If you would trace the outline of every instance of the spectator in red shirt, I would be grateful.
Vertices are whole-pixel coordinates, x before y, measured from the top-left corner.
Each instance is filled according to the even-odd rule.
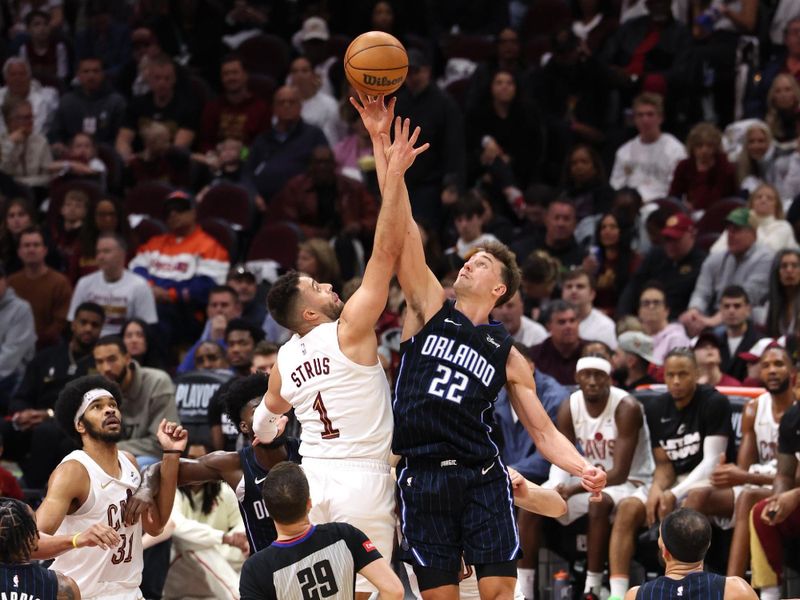
[[[679,162],[676,167],[668,195],[684,199],[685,204],[692,210],[705,210],[721,199],[735,195],[738,189],[735,167],[730,163],[722,150],[720,131],[713,124],[701,123],[692,128],[686,142],[689,157]]]
[[[220,74],[223,90],[222,95],[206,103],[202,117],[200,150],[205,151],[212,149],[220,142],[228,138],[239,140],[246,146],[250,145],[256,136],[269,128],[271,110],[265,101],[252,95],[248,88],[248,74],[240,57],[232,53],[222,60]]]
[[[24,494],[19,484],[13,474],[4,468],[0,466],[0,497],[8,497],[20,500],[24,500]],[[3,439],[0,434],[0,457],[3,453]]]

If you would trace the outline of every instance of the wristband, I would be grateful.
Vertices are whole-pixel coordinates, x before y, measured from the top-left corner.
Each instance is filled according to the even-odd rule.
[[[77,538],[79,537],[80,533],[81,532],[77,532],[72,538],[72,544],[73,548],[77,549],[78,548],[77,543]]]
[[[182,450],[172,449],[168,449],[166,450],[162,450],[162,454],[182,454],[183,451]]]

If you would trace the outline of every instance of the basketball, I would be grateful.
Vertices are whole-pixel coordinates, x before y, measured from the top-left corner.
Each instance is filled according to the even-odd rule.
[[[390,34],[378,31],[372,31],[363,34],[354,39],[347,48],[344,58],[344,67],[347,79],[354,88],[367,95],[387,95],[396,91],[402,84],[406,77],[408,69],[408,56],[402,43]]]

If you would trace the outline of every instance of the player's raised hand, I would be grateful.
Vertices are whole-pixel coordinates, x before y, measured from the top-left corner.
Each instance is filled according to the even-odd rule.
[[[79,533],[74,540],[74,545],[79,548],[84,547],[99,547],[104,550],[118,546],[121,541],[120,535],[111,527],[105,524],[98,523],[91,526],[87,529]]]
[[[429,142],[415,148],[421,129],[417,126],[411,134],[411,124],[408,118],[404,120],[397,116],[394,126],[394,141],[390,143],[389,136],[383,132],[381,135],[388,164],[389,169],[393,169],[403,174],[413,163],[417,156],[425,151],[430,147]]]
[[[165,419],[161,420],[157,434],[157,438],[163,450],[185,450],[188,440],[188,431],[181,426],[173,422],[169,422]]]
[[[585,490],[591,493],[590,500],[596,502],[602,500],[601,491],[606,485],[607,476],[605,470],[593,466],[587,465],[583,470],[581,474],[581,484]]]
[[[288,418],[284,415],[279,418],[275,423],[277,430],[275,436],[272,441],[273,441],[279,437],[283,434],[288,423]],[[252,443],[253,446],[264,444],[257,436],[254,436]]]
[[[391,97],[387,105],[384,95],[374,96],[368,96],[357,90],[358,100],[354,99],[351,95],[350,101],[360,115],[366,129],[372,138],[380,138],[381,134],[389,135],[391,126],[394,119],[394,109],[396,101],[396,97]]]

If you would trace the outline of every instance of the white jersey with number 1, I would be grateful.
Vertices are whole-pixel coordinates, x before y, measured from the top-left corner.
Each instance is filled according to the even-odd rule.
[[[135,466],[122,451],[117,453],[121,474],[119,480],[106,473],[84,450],[76,450],[65,457],[61,462],[74,461],[81,463],[88,473],[90,484],[89,494],[85,502],[73,513],[66,516],[55,535],[73,535],[96,524],[103,524],[114,528],[121,537],[120,545],[104,550],[98,547],[88,547],[71,550],[57,557],[50,568],[66,575],[75,580],[84,599],[131,600],[142,597],[139,588],[142,577],[143,560],[141,519],[135,526],[125,526],[122,521],[122,515],[125,504],[140,484],[141,478]]]
[[[390,390],[385,374],[376,356],[375,364],[371,366],[360,365],[347,358],[340,349],[338,339],[338,321],[319,325],[302,337],[296,334],[278,351],[277,364],[282,381],[281,396],[293,406],[296,416],[302,427],[300,453],[304,457],[327,459],[369,459],[389,462],[393,425]]]

